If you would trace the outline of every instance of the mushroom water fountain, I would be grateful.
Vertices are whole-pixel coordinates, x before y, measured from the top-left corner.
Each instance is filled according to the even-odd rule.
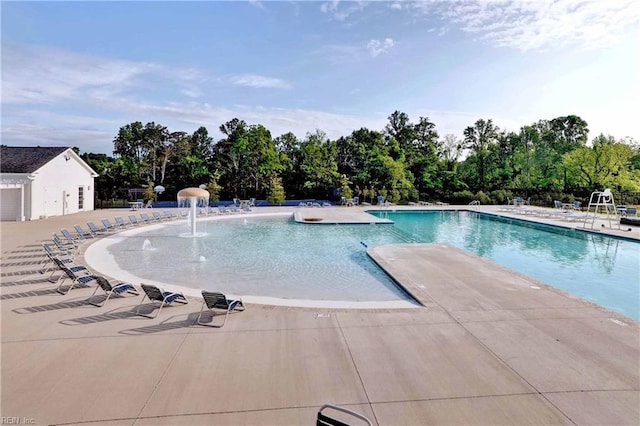
[[[177,198],[179,205],[184,200],[189,200],[190,206],[190,216],[189,214],[191,229],[191,233],[184,236],[196,237],[200,235],[196,231],[196,212],[197,206],[200,200],[204,201],[208,203],[210,195],[208,191],[204,189],[191,187],[180,190],[177,194]]]

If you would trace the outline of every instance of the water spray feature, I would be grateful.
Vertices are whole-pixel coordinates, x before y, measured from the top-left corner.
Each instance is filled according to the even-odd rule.
[[[204,236],[204,233],[200,234],[196,233],[196,212],[199,201],[201,201],[208,203],[210,195],[208,191],[202,188],[196,188],[193,187],[180,190],[177,195],[177,199],[180,206],[185,200],[189,200],[190,208],[189,222],[191,229],[191,234],[182,234],[181,236],[193,237]]]

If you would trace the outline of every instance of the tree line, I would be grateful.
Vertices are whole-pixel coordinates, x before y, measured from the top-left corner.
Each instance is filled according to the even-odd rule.
[[[100,175],[96,180],[97,197],[104,200],[127,197],[122,191],[128,188],[145,188],[149,199],[153,196],[153,186],[160,185],[166,188],[160,199],[175,200],[175,194],[184,187],[206,185],[214,200],[251,197],[279,202],[285,199],[336,199],[357,196],[362,200],[373,201],[379,195],[395,203],[425,200],[440,200],[464,204],[475,199],[484,204],[502,204],[515,195],[533,199],[536,204],[549,205],[555,199],[570,201],[587,198],[592,191],[610,188],[618,193],[622,201],[636,204],[640,186],[640,149],[633,139],[619,140],[601,134],[588,143],[588,124],[578,116],[569,115],[522,126],[518,132],[503,131],[490,120],[480,119],[464,130],[462,139],[450,134],[441,137],[428,117],[421,117],[414,123],[404,112],[394,111],[381,131],[363,128],[332,141],[321,129],[308,133],[301,139],[289,132],[273,138],[269,130],[260,124],[251,125],[237,118],[220,125],[221,139],[214,141],[204,126],[191,134],[180,131],[173,132],[161,124],[134,122],[121,127],[113,141],[113,155],[85,153],[81,156]]]

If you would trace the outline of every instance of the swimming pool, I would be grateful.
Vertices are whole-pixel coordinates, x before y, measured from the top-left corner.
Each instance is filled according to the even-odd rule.
[[[418,306],[389,276],[370,260],[361,241],[383,244],[399,242],[397,231],[389,225],[312,225],[296,223],[288,213],[279,215],[218,217],[213,220],[198,220],[198,232],[208,234],[202,238],[179,238],[189,227],[182,221],[126,231],[101,240],[89,247],[86,254],[90,258],[90,264],[122,280],[186,286],[196,289],[208,289],[245,297],[252,296],[268,303],[306,305],[311,301],[341,302],[336,306],[351,306],[355,303],[362,303],[366,307],[414,307]],[[118,274],[112,274],[117,270],[124,271]],[[294,299],[296,303],[285,303]],[[321,306],[332,306],[330,302]],[[342,302],[354,302],[347,305]]]
[[[373,215],[386,217],[394,221],[394,226],[407,237],[410,242],[424,243],[435,242],[451,244],[553,286],[635,319],[640,319],[640,243],[556,226],[536,224],[525,221],[469,211],[452,212],[438,211],[403,211],[389,212],[371,211]]]
[[[449,243],[551,285],[636,319],[640,319],[640,243],[562,228],[537,225],[514,219],[502,219],[474,212],[414,211],[381,212],[372,210],[373,215],[384,215],[396,223],[392,225],[312,225],[295,223],[289,214],[224,218],[198,221],[198,231],[208,233],[206,238],[179,238],[189,227],[184,221],[131,230],[101,240],[89,247],[86,254],[90,263],[122,280],[216,290],[234,295],[262,297],[266,303],[282,300],[309,301],[371,303],[392,307],[415,306],[410,297],[400,290],[393,280],[370,260],[362,243],[373,245],[397,243]]]

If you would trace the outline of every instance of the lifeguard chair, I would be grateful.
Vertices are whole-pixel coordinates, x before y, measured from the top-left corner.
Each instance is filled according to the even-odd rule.
[[[617,226],[617,229],[620,229],[620,224],[613,195],[610,189],[608,188],[603,191],[596,191],[591,194],[588,206],[586,219],[584,222],[584,229],[590,222],[592,230],[594,227],[595,221],[598,217],[609,222],[609,228],[613,229],[612,218]]]

